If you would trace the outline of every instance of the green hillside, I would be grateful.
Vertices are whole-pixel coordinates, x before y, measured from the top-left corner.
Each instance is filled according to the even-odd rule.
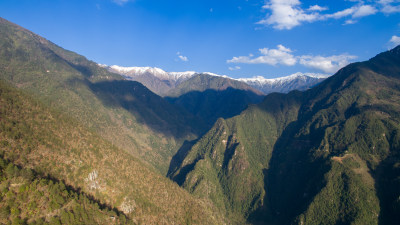
[[[152,92],[139,83],[131,81],[124,81],[121,76],[109,72],[95,63],[75,53],[63,49],[41,37],[27,30],[0,18],[0,78],[13,84],[17,87],[28,91],[39,98],[49,106],[56,108],[79,121],[85,126],[95,131],[115,145],[148,163],[158,169],[162,174],[166,174],[169,162],[184,140],[191,140],[196,138],[204,129],[200,123],[184,110],[180,110]]]
[[[6,161],[0,158],[0,223],[5,224],[11,222],[11,224],[132,224],[131,220],[127,219],[123,213],[105,205],[100,204],[85,194],[65,185],[65,183],[60,181],[55,181],[46,177],[41,176],[30,169],[23,169],[19,168],[12,163]]]
[[[125,80],[77,54],[66,50],[25,29],[0,18],[0,224],[11,224],[216,224],[398,224],[400,220],[400,46],[376,56],[368,61],[349,65],[317,86],[304,92],[294,91],[287,94],[274,93],[264,97],[245,84],[221,77],[199,74],[182,83],[164,99],[150,91],[140,83]]]
[[[171,171],[170,176],[194,195],[207,199],[211,199],[216,205],[238,221],[246,221],[259,224],[396,224],[400,219],[400,166],[399,149],[400,143],[400,46],[366,62],[352,64],[346,67],[320,85],[306,92],[292,92],[286,95],[280,94],[268,95],[260,105],[251,107],[238,116],[227,120],[221,120],[186,153]]]
[[[239,223],[244,222],[243,217],[247,217],[250,213],[262,205],[265,197],[264,182],[264,171],[268,166],[274,144],[284,128],[292,121],[296,119],[302,96],[302,92],[293,92],[289,95],[279,94],[269,94],[260,106],[253,105],[239,116],[227,120],[219,119],[211,130],[199,140],[181,161],[177,163],[170,172],[170,177],[185,188],[197,196],[211,199],[219,207],[224,210]]]
[[[0,81],[0,155],[5,159],[22,168],[22,172],[15,172],[15,176],[8,176],[8,167],[16,167],[7,165],[2,166],[1,195],[0,205],[8,205],[11,213],[9,217],[3,215],[2,220],[14,220],[18,214],[21,220],[29,219],[29,213],[33,213],[39,218],[46,216],[46,221],[53,217],[62,220],[63,211],[74,214],[74,206],[79,207],[89,216],[88,221],[98,221],[115,214],[106,208],[98,209],[95,203],[108,205],[117,209],[125,214],[128,219],[135,223],[152,224],[163,224],[168,223],[183,224],[187,223],[202,224],[220,224],[225,223],[225,219],[220,215],[211,202],[197,199],[193,197],[174,183],[148,167],[124,151],[119,149],[110,143],[80,124],[77,120],[66,116],[61,112],[49,109],[46,105]],[[37,187],[46,196],[53,196],[48,199],[36,199],[34,194],[41,194],[34,191],[25,192],[27,187]],[[17,205],[22,201],[34,204],[43,204],[38,212],[25,205]],[[75,194],[80,192],[92,196],[96,201],[88,201],[80,197],[75,201]],[[22,179],[24,171],[35,171],[40,177],[33,176],[32,180]],[[40,183],[41,177],[47,177],[54,178],[63,182],[50,183],[49,179]],[[63,185],[70,186],[69,193],[58,193],[58,189],[64,192]],[[79,214],[72,217],[79,220]],[[107,219],[100,223],[108,223]],[[56,193],[51,193],[54,187]],[[99,218],[93,213],[99,213]]]

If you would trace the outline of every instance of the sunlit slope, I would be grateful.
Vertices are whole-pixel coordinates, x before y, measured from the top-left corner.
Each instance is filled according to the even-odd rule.
[[[95,63],[75,53],[63,49],[35,34],[3,19],[0,19],[0,79],[4,79],[18,87],[31,92],[47,104],[62,111],[81,122],[85,126],[95,131],[115,145],[123,149],[155,167],[165,175],[170,159],[184,140],[197,137],[198,130],[203,130],[198,122],[190,114],[178,109],[137,82],[122,80],[121,76],[109,72]]]
[[[66,116],[62,113],[47,108],[47,106],[0,81],[0,143],[1,155],[15,164],[27,169],[31,169],[45,176],[46,174],[90,195],[100,202],[116,208],[122,212],[135,223],[155,224],[166,223],[184,224],[185,223],[216,224],[224,223],[223,217],[219,215],[210,202],[196,199],[177,185],[142,163],[124,151],[118,148],[83,126],[77,121]],[[21,210],[26,210],[24,205],[20,205]]]

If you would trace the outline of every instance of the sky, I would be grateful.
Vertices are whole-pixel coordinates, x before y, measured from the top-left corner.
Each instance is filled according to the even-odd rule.
[[[0,16],[38,34],[64,48],[78,53],[95,62],[108,65],[157,67],[167,71],[186,71],[209,72],[237,78],[245,78],[259,76],[270,78],[285,76],[298,72],[333,74],[342,67],[352,62],[368,60],[377,54],[392,48],[400,44],[400,0],[226,0],[0,0]]]

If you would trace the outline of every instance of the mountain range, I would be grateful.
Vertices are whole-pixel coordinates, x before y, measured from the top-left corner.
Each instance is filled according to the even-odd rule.
[[[212,200],[216,206],[226,211],[227,215],[239,224],[248,221],[257,224],[396,224],[400,219],[400,166],[400,104],[400,45],[365,62],[350,64],[317,86],[304,92],[294,91],[287,94],[269,94],[260,104],[251,106],[238,116],[225,120],[220,118],[210,131],[194,144],[190,150],[178,153],[180,157],[171,165],[169,175],[176,182],[196,196]]]
[[[145,67],[123,67],[115,65],[110,66],[99,64],[101,67],[105,68],[111,72],[119,74],[123,76],[128,80],[132,80],[137,81],[145,85],[148,89],[161,96],[166,95],[170,90],[174,88],[183,81],[185,81],[197,73],[192,71],[182,72],[171,72],[169,73],[159,68]]]
[[[397,224],[400,218],[400,46],[382,53],[367,61],[348,65],[329,77],[316,74],[298,74],[273,80],[259,78],[237,80],[209,73],[168,73],[156,68],[128,68],[100,65],[76,53],[64,49],[22,27],[0,18],[0,223],[9,224]],[[275,92],[267,95],[263,87],[269,85]]]
[[[101,65],[100,66],[110,71],[121,75],[128,80],[133,80],[141,83],[158,95],[163,96],[166,100],[175,105],[198,117],[202,123],[206,124],[207,129],[211,128],[218,118],[228,118],[239,114],[251,104],[256,104],[261,102],[265,95],[274,92],[286,93],[294,90],[306,90],[316,85],[326,79],[330,75],[306,73],[297,73],[289,76],[272,79],[266,79],[262,77],[234,79],[224,75],[218,75],[210,72],[198,73],[193,71],[179,72],[167,72],[159,68],[145,67],[123,67],[115,65],[111,66]]]
[[[218,77],[229,80],[233,82],[237,81],[245,83],[240,86],[246,86],[245,84],[253,88],[252,91],[259,94],[261,93],[266,94],[274,92],[287,93],[293,90],[306,90],[316,85],[330,76],[325,74],[301,73],[296,73],[289,76],[271,79],[267,79],[261,76],[250,78],[244,78],[234,79],[224,75],[218,75],[214,73],[207,72],[199,73],[193,71],[179,72],[167,72],[159,68],[145,67],[123,67],[115,65],[110,66],[99,64],[102,67],[107,69],[111,72],[119,74],[130,80],[138,81],[155,93],[161,96],[165,96],[176,95],[180,89],[179,84],[190,79],[194,76],[202,75],[212,77]],[[202,84],[193,84],[194,89]],[[252,89],[247,87],[244,89]]]
[[[315,86],[330,76],[325,74],[305,73],[301,73],[299,72],[285,77],[281,77],[273,79],[266,79],[262,76],[251,78],[241,78],[237,80],[247,83],[250,86],[266,94],[275,92],[282,93],[287,93],[294,90],[298,90],[302,91],[306,90]]]

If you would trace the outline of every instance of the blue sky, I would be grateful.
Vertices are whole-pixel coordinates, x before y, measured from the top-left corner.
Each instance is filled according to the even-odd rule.
[[[0,16],[24,27],[42,36],[66,49],[74,51],[96,62],[109,65],[158,67],[168,71],[185,71],[190,70],[228,75],[234,78],[260,76],[270,78],[288,75],[297,72],[334,73],[341,67],[351,62],[366,60],[400,43],[400,0],[315,0],[184,0],[0,0]]]

